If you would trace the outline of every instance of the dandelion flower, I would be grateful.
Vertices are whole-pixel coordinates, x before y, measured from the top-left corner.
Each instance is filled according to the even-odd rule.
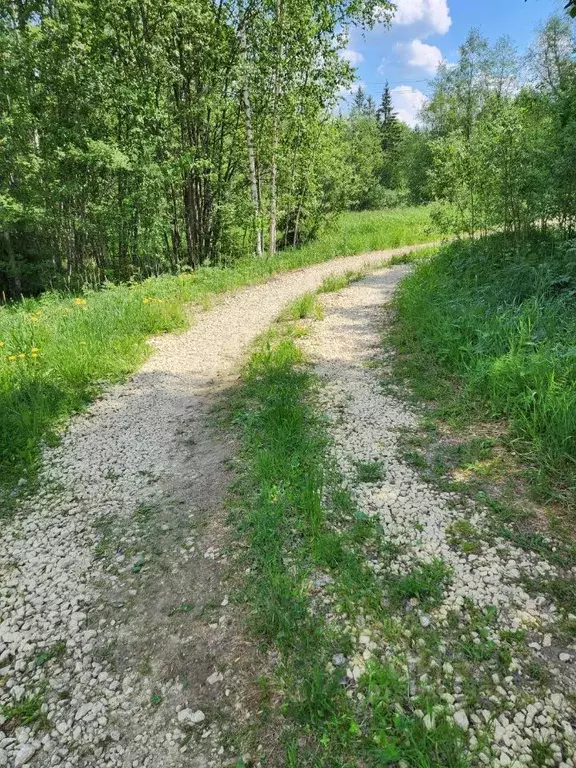
[[[31,353],[34,354],[39,352],[39,349],[35,347],[34,346],[31,350]]]
[[[33,352],[31,355],[31,356],[33,359],[37,359],[38,357],[38,353]]]
[[[75,304],[79,306],[83,306],[87,304],[87,300],[83,298],[79,297],[78,297],[74,299],[75,303]]]
[[[17,359],[15,355],[9,355],[8,358],[9,361],[11,362]]]

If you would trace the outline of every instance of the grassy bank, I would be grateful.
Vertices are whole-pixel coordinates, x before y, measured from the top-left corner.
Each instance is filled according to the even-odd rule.
[[[440,577],[434,563],[382,585],[368,564],[371,555],[386,564],[396,555],[393,547],[387,543],[378,524],[358,512],[326,457],[327,437],[312,400],[316,382],[304,365],[294,338],[301,332],[298,325],[289,324],[267,336],[251,357],[234,411],[243,441],[243,459],[236,491],[236,518],[249,571],[246,599],[251,609],[250,628],[269,645],[278,661],[272,681],[263,682],[264,688],[280,692],[281,708],[276,694],[274,710],[263,708],[261,726],[267,727],[266,718],[277,718],[271,725],[281,745],[266,745],[289,768],[406,765],[416,768],[463,768],[468,763],[462,753],[462,734],[445,720],[426,726],[422,713],[435,711],[441,701],[428,690],[419,695],[411,695],[403,642],[423,631],[416,622],[406,636],[404,626],[393,618],[383,595],[394,605],[424,592],[433,603]],[[382,646],[398,646],[389,663],[374,657],[351,691],[345,668],[332,663],[338,654],[355,655],[358,638],[367,627],[382,635]]]
[[[97,292],[87,291],[81,296],[49,294],[0,309],[0,489],[10,488],[26,473],[33,477],[43,439],[52,440],[61,421],[91,401],[104,383],[121,380],[136,369],[149,353],[145,340],[149,335],[182,329],[188,324],[184,306],[188,302],[207,304],[212,296],[249,284],[264,281],[272,274],[346,255],[427,241],[438,236],[431,226],[428,208],[416,208],[343,215],[314,242],[302,248],[283,252],[272,260],[246,259],[227,267],[204,267],[193,273],[155,278],[134,286],[113,286]]]
[[[573,504],[576,488],[576,261],[574,248],[544,240],[518,251],[498,235],[490,240],[447,244],[436,258],[420,263],[415,272],[402,283],[397,300],[397,318],[393,339],[401,353],[400,371],[409,377],[417,395],[436,401],[447,416],[507,419],[513,448],[528,460],[541,491],[558,493]]]

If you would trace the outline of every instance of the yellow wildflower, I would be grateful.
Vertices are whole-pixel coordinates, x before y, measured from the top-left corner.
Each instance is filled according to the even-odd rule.
[[[5,342],[1,341],[0,342],[0,348],[3,348],[5,346]]]
[[[39,319],[40,318],[36,315],[30,315],[29,317],[30,321],[35,322],[37,322]]]
[[[34,346],[31,350],[31,353],[34,354],[39,352],[39,349],[35,347]]]
[[[144,297],[143,299],[143,303],[146,304],[147,304],[151,303],[151,299],[148,297]]]
[[[17,359],[15,355],[9,355],[8,358],[9,361],[11,362]]]
[[[75,303],[75,304],[79,306],[83,306],[87,304],[87,300],[83,298],[79,297],[78,297],[74,299]]]
[[[19,359],[24,359],[25,357],[25,353],[19,353],[18,356]]]
[[[33,352],[31,355],[31,356],[33,359],[37,359],[38,357],[38,353]]]

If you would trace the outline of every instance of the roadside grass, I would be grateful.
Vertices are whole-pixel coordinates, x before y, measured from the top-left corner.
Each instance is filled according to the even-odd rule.
[[[416,396],[434,403],[436,416],[456,425],[491,419],[509,421],[508,445],[528,464],[534,487],[543,497],[559,499],[569,508],[576,502],[576,306],[576,263],[573,246],[555,243],[552,239],[539,240],[519,251],[498,234],[485,241],[454,242],[443,247],[436,259],[420,260],[414,272],[401,284],[396,301],[396,319],[390,339],[398,350],[397,373],[409,381]],[[476,445],[482,455],[484,446]]]
[[[292,768],[339,766],[343,768],[403,764],[416,768],[466,768],[462,733],[449,719],[436,714],[443,704],[431,688],[415,695],[411,690],[404,661],[402,625],[392,620],[384,596],[400,600],[421,597],[427,605],[435,602],[448,573],[441,563],[422,564],[403,580],[381,580],[368,565],[375,551],[381,563],[392,562],[398,551],[386,541],[378,524],[358,512],[327,457],[328,438],[323,420],[314,409],[315,383],[289,326],[275,326],[259,342],[246,366],[241,387],[230,407],[242,441],[239,475],[233,490],[232,515],[241,540],[247,579],[245,599],[251,610],[250,629],[277,654],[274,687],[282,696],[281,716],[286,765]],[[352,686],[343,666],[332,664],[333,656],[354,654],[355,634],[373,625],[385,633],[387,643],[399,643],[399,651],[386,658],[374,656]],[[424,724],[424,713],[428,713],[435,722]]]
[[[475,554],[481,551],[484,541],[479,531],[466,519],[461,519],[448,526],[446,530],[448,543],[455,549],[465,554]]]
[[[576,565],[576,539],[573,526],[576,501],[576,357],[573,352],[576,335],[576,273],[572,250],[566,245],[554,247],[550,240],[535,244],[530,252],[512,254],[499,236],[488,245],[474,242],[446,244],[435,259],[420,260],[413,273],[401,284],[391,333],[386,337],[399,351],[392,380],[396,391],[400,382],[409,383],[412,397],[429,402],[420,430],[402,436],[403,456],[428,481],[443,489],[472,499],[488,512],[487,525],[480,531],[464,518],[452,524],[447,531],[449,545],[464,554],[475,554],[500,539],[517,548],[535,554],[559,569],[556,577],[526,577],[521,584],[533,596],[546,596],[560,608],[562,633],[576,609],[576,584],[570,572]],[[546,675],[534,667],[531,679],[542,682]]]
[[[34,479],[42,442],[57,443],[59,427],[66,418],[86,407],[106,384],[121,381],[136,369],[151,352],[145,340],[151,335],[184,329],[190,321],[184,305],[188,303],[207,308],[215,296],[239,287],[264,281],[274,274],[348,255],[435,240],[441,236],[431,223],[429,207],[346,214],[333,221],[315,241],[300,248],[283,251],[273,259],[243,259],[229,265],[208,266],[176,276],[161,276],[133,285],[109,286],[99,291],[87,290],[81,295],[50,293],[0,308],[0,494],[4,493],[2,509],[7,512],[16,485],[21,478]]]

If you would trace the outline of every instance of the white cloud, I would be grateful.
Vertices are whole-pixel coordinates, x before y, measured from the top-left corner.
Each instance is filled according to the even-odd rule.
[[[408,26],[417,25],[422,28],[423,36],[435,33],[443,35],[447,33],[452,23],[447,0],[394,0],[397,8],[394,23],[400,26]]]
[[[399,86],[391,90],[391,94],[393,105],[400,119],[412,127],[416,126],[419,122],[419,113],[427,102],[427,98],[423,92],[410,86]]]
[[[431,75],[436,73],[440,64],[443,60],[443,55],[438,47],[424,43],[420,39],[416,39],[408,43],[398,43],[395,48],[403,57],[406,62],[411,66],[421,69]]]
[[[364,56],[360,53],[351,49],[347,49],[340,52],[341,58],[348,62],[353,66],[356,66],[364,61]]]

